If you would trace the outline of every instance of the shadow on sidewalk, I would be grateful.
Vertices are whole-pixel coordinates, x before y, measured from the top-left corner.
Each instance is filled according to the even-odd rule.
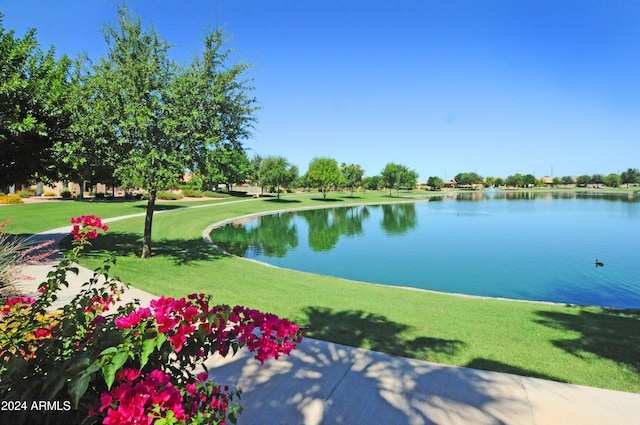
[[[340,345],[307,338],[288,358],[269,361],[262,366],[246,351],[242,351],[233,359],[216,359],[211,364],[210,377],[222,385],[236,385],[243,389],[242,403],[245,410],[238,420],[238,425],[264,423],[265,417],[273,424],[364,424],[368,423],[407,424],[451,424],[455,423],[498,424],[514,423],[513,418],[522,417],[521,423],[533,423],[525,419],[530,416],[526,400],[522,395],[519,377],[464,368],[449,367],[366,350],[354,349]]]

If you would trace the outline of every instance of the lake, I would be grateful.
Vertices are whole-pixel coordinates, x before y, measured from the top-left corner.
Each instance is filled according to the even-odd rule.
[[[405,203],[332,208],[280,213],[239,221],[214,230],[210,235],[215,244],[230,253],[281,267],[360,281],[453,293],[526,300],[625,308],[640,308],[640,196],[571,192],[527,192],[485,191],[431,198],[428,202]],[[596,258],[604,265],[596,266]]]

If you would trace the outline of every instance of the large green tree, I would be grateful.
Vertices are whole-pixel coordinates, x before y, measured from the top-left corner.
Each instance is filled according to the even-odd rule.
[[[611,173],[604,177],[604,184],[609,187],[616,187],[620,186],[621,182],[621,178],[619,175],[614,173]]]
[[[627,184],[627,189],[631,183],[632,184],[640,183],[640,172],[638,169],[634,168],[630,168],[620,174],[622,184]]]
[[[434,176],[430,176],[432,177],[429,177],[427,182],[428,186],[429,186],[435,190],[439,190],[443,187],[444,183],[442,179],[440,177]]]
[[[168,56],[170,45],[151,27],[143,27],[140,18],[130,14],[123,5],[118,12],[118,25],[105,27],[104,34],[108,49],[105,56],[93,67],[92,85],[93,91],[88,111],[94,119],[108,127],[111,140],[109,158],[115,169],[116,176],[126,185],[144,188],[148,193],[142,252],[140,257],[145,258],[151,256],[151,233],[154,207],[158,191],[174,185],[181,179],[186,169],[223,178],[222,184],[236,183],[248,162],[241,141],[248,136],[255,108],[248,107],[255,101],[246,94],[251,88],[237,78],[246,67],[226,66],[228,53],[222,49],[224,42],[220,31],[213,31],[206,36],[202,56],[197,56],[186,66],[180,69]]]
[[[326,199],[327,193],[332,187],[339,186],[342,180],[342,176],[336,160],[331,158],[314,158],[311,162],[306,177],[307,181],[310,186],[318,188],[323,193],[323,199]]]
[[[259,183],[261,187],[272,187],[276,189],[278,201],[280,198],[280,188],[288,186],[298,177],[298,169],[295,165],[291,165],[284,157],[278,156],[270,156],[263,159],[259,171],[260,178]]]
[[[459,185],[470,186],[483,183],[483,178],[475,172],[466,172],[457,174],[454,178]]]
[[[372,176],[368,177],[364,177],[362,180],[362,184],[365,189],[374,190],[378,190],[380,187],[381,177],[379,176]]]
[[[5,30],[2,24],[2,14],[0,11],[0,186],[7,186],[16,183],[25,183],[32,179],[44,179],[56,177],[56,170],[52,163],[52,147],[57,142],[65,140],[70,122],[67,100],[69,92],[69,85],[67,77],[70,61],[65,55],[56,60],[53,46],[46,52],[41,50],[37,41],[35,29],[29,30],[23,38],[16,37],[14,30]]]
[[[581,175],[576,178],[576,182],[577,186],[581,186],[585,187],[590,183],[591,179],[592,178],[588,175]]]
[[[360,165],[356,164],[348,164],[343,163],[340,168],[340,170],[343,176],[343,182],[345,186],[351,190],[351,198],[353,195],[354,189],[358,187],[362,184],[362,180],[364,171]]]
[[[520,173],[516,173],[516,174],[508,176],[505,180],[505,184],[508,186],[519,187],[521,187],[525,185],[524,177]]]
[[[96,119],[92,112],[92,100],[96,91],[96,78],[91,74],[87,56],[80,55],[76,60],[71,69],[69,76],[70,87],[67,106],[70,113],[71,120],[68,133],[68,137],[55,143],[53,149],[53,157],[55,161],[58,177],[64,181],[76,181],[82,185],[86,180],[92,183],[105,183],[114,187],[119,183],[115,177],[115,165],[109,160],[113,155],[113,134],[108,124],[101,120]],[[83,189],[79,193],[82,198]]]
[[[89,111],[95,119],[108,124],[113,148],[110,159],[115,166],[115,173],[127,186],[144,188],[148,194],[141,258],[148,258],[151,254],[151,233],[154,208],[158,191],[173,185],[184,172],[186,165],[183,142],[174,132],[176,125],[172,112],[171,84],[175,73],[175,66],[168,57],[169,43],[161,37],[154,28],[143,28],[140,17],[131,15],[123,5],[118,12],[118,26],[104,26],[104,35],[108,48],[105,56],[94,66],[95,92]]]
[[[228,193],[231,193],[233,185],[244,183],[249,176],[252,170],[251,164],[243,149],[229,146],[221,146],[215,149],[211,149],[207,150],[208,157],[200,157],[198,167],[203,174],[203,180],[205,187],[209,190],[217,188],[219,184],[224,184]]]
[[[407,166],[400,164],[392,163],[388,163],[382,171],[381,174],[381,185],[389,189],[391,197],[393,188],[399,191],[400,188],[412,189],[415,187],[418,176],[417,172],[408,168]]]
[[[204,38],[204,46],[201,56],[196,56],[188,65],[183,68],[174,83],[174,113],[177,120],[176,132],[184,140],[188,141],[185,145],[194,170],[198,171],[207,179],[212,180],[214,174],[219,183],[224,183],[229,189],[232,184],[244,182],[251,174],[251,167],[242,142],[249,137],[255,121],[254,112],[258,109],[255,98],[251,96],[253,88],[251,79],[244,78],[244,73],[252,66],[244,63],[231,63],[231,50],[225,47],[226,38],[223,30],[216,29],[207,33]]]

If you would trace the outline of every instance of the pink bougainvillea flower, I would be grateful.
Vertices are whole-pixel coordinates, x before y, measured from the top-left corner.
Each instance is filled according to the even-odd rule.
[[[52,333],[50,329],[46,329],[42,328],[41,329],[37,329],[34,333],[35,337],[38,338],[45,338],[50,337]]]
[[[151,315],[151,311],[148,307],[144,307],[132,312],[127,316],[123,317],[119,317],[115,319],[116,326],[120,329],[124,329],[131,328],[139,324],[143,320],[148,319]]]

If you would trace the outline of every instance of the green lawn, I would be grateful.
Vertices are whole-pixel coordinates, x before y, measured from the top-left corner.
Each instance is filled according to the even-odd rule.
[[[399,200],[382,191],[350,197],[346,194],[330,194],[328,203],[318,200],[318,194],[285,195],[282,203],[271,200],[226,199],[213,201],[161,203],[157,208],[171,211],[154,216],[154,258],[138,260],[142,237],[143,217],[135,218],[111,223],[108,234],[97,239],[85,263],[91,267],[97,266],[108,251],[118,252],[118,263],[114,273],[133,285],[159,295],[180,296],[193,292],[212,293],[220,303],[241,304],[282,315],[308,327],[307,335],[314,338],[442,363],[515,373],[567,382],[640,393],[640,311],[625,311],[586,307],[569,307],[545,304],[471,298],[353,282],[331,277],[279,269],[240,259],[221,256],[202,240],[201,231],[210,224],[227,218],[268,210],[313,206],[339,206],[354,202],[381,202]],[[91,213],[106,217],[143,212],[144,203],[119,203],[59,202],[53,203],[0,207],[0,219],[14,217],[7,230],[16,233],[30,233],[66,225],[70,216]],[[172,209],[177,206],[212,204],[211,207],[191,209]]]

